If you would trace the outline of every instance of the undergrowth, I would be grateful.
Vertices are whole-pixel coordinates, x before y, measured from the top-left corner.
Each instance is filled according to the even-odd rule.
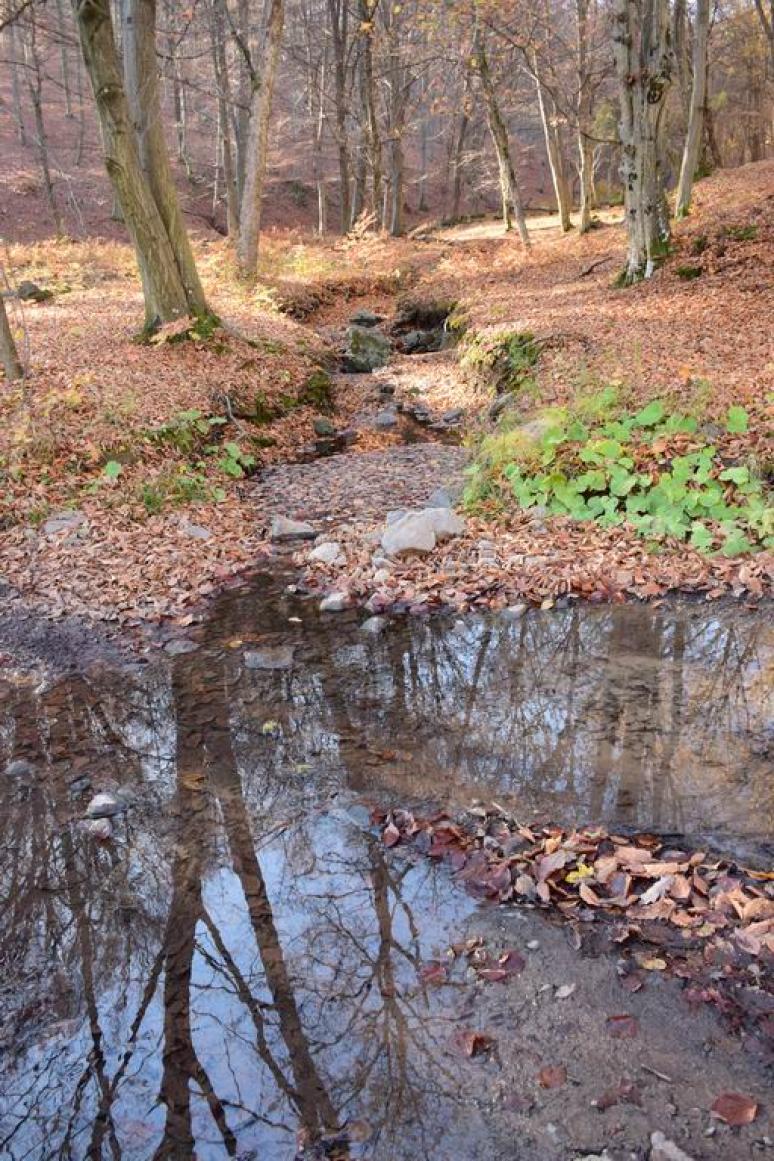
[[[730,557],[774,547],[774,513],[767,485],[751,463],[732,461],[700,426],[697,417],[668,411],[657,399],[638,411],[615,414],[615,392],[611,389],[571,410],[560,408],[546,410],[530,423],[497,432],[482,440],[465,495],[468,507],[517,505],[525,509],[543,508],[547,514],[586,520],[608,527],[626,524],[654,543],[671,536],[705,552],[720,551]],[[742,406],[730,406],[725,419],[725,435],[744,435],[748,429],[748,414]]]

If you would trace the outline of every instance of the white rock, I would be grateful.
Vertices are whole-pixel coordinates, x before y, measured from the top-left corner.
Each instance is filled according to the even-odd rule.
[[[406,509],[399,509],[395,510],[390,510],[386,513],[385,522],[388,526],[393,524],[410,514]]]
[[[249,670],[282,670],[289,669],[293,666],[294,646],[276,645],[245,651],[243,658],[245,667]]]
[[[502,616],[507,619],[512,620],[518,620],[527,612],[528,606],[524,603],[513,605],[503,610]]]
[[[433,521],[420,511],[419,513],[408,513],[385,528],[381,540],[382,549],[390,555],[399,555],[413,552],[426,553],[435,549],[436,537]]]
[[[108,818],[123,812],[126,808],[126,804],[111,794],[105,793],[98,793],[91,800],[88,805],[86,813],[90,819],[101,819]]]
[[[658,1131],[651,1134],[651,1142],[650,1161],[694,1161],[689,1155],[672,1141],[666,1138],[662,1132]]]
[[[296,539],[314,539],[317,534],[316,530],[308,523],[287,518],[283,516],[275,516],[271,522],[270,536],[273,541],[280,541]]]
[[[344,592],[333,592],[324,598],[320,603],[319,607],[321,612],[341,612],[346,610],[350,605],[350,598],[348,593]]]
[[[212,536],[211,531],[203,526],[193,523],[183,519],[180,523],[181,532],[185,535],[195,539],[204,540],[209,540]]]
[[[309,555],[310,560],[329,565],[336,563],[341,558],[341,547],[339,543],[334,541],[328,541],[320,544],[311,551]]]
[[[86,523],[86,517],[83,512],[76,510],[66,510],[54,514],[45,521],[42,527],[43,534],[52,535],[62,532],[74,532],[82,525]]]
[[[378,585],[383,585],[390,579],[392,574],[390,568],[383,567],[374,572],[373,579],[374,583]]]
[[[86,829],[91,836],[100,841],[107,841],[112,837],[113,829],[110,819],[106,817],[92,819],[85,824]]]
[[[448,507],[424,508],[421,514],[431,521],[437,540],[442,541],[463,534],[466,528],[465,521]]]
[[[388,618],[376,615],[368,618],[360,627],[360,631],[365,634],[372,636],[377,636],[386,630],[389,624]]]

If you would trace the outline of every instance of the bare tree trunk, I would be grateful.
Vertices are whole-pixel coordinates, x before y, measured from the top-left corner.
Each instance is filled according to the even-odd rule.
[[[13,381],[23,378],[23,370],[11,329],[6,310],[4,300],[0,294],[0,363],[4,369],[6,380]]]
[[[16,21],[12,19],[8,25],[7,30],[11,68],[12,96],[14,112],[17,129],[17,136],[21,145],[26,147],[27,141],[21,102],[21,89],[19,79],[19,65]]]
[[[348,6],[345,0],[328,0],[328,11],[333,49],[334,94],[334,120],[339,170],[340,227],[343,235],[351,228],[352,212],[350,189],[350,155],[347,128],[347,97],[346,82],[347,70]],[[321,106],[323,98],[321,94]]]
[[[449,215],[454,222],[459,218],[462,192],[462,183],[464,170],[465,148],[473,108],[471,75],[470,68],[466,66],[464,76],[462,102],[453,148],[452,163],[452,194]]]
[[[37,31],[33,12],[28,21],[29,37],[25,44],[28,89],[33,109],[37,150],[47,202],[57,237],[64,236],[64,228],[54,190],[49,161],[48,142],[43,115],[42,101],[43,73],[37,45]]]
[[[665,98],[672,76],[673,58],[670,33],[668,0],[614,0],[614,48],[620,95],[621,117],[619,128],[622,151],[621,171],[625,190],[625,202],[628,237],[628,256],[622,279],[624,285],[650,276],[667,249],[669,237],[669,221],[663,185],[662,162],[662,120]]]
[[[211,29],[213,60],[213,66],[217,90],[218,114],[220,126],[224,182],[226,193],[226,216],[228,238],[235,238],[238,232],[239,214],[238,196],[229,117],[229,106],[231,102],[230,81],[225,50],[225,23],[223,5],[226,0],[212,0],[211,17]]]
[[[509,148],[508,133],[497,100],[480,29],[477,22],[474,36],[473,51],[473,64],[479,76],[485,101],[489,129],[497,155],[500,179],[503,218],[506,231],[512,229],[514,217],[522,243],[529,248],[530,241],[519,187]]]
[[[564,233],[571,229],[571,204],[557,121],[558,115],[553,96],[544,86],[541,63],[537,51],[533,55],[532,65],[538,99],[538,103],[544,134],[547,155],[561,228]]]
[[[262,205],[268,159],[269,133],[273,95],[280,54],[284,21],[284,0],[271,0],[260,78],[254,76],[246,163],[245,184],[240,215],[240,230],[237,252],[240,268],[244,277],[256,277]]]
[[[362,40],[361,53],[361,89],[368,146],[368,155],[372,181],[372,211],[378,216],[382,215],[383,192],[382,150],[377,111],[373,64],[373,36],[375,15],[379,0],[359,0],[359,11]]]
[[[774,77],[774,0],[768,0],[768,12],[766,8],[766,0],[754,0],[757,13],[768,44],[770,63],[770,74]]]
[[[591,225],[591,212],[594,198],[593,189],[593,143],[591,139],[592,106],[593,100],[589,63],[589,14],[590,0],[576,0],[577,38],[577,81],[578,170],[580,182],[580,233],[586,233]]]
[[[693,79],[687,132],[676,199],[676,217],[681,218],[689,214],[694,179],[698,164],[703,140],[703,125],[707,86],[710,7],[709,0],[696,0],[693,48]]]
[[[73,113],[67,39],[67,31],[65,25],[64,11],[62,0],[56,0],[56,6],[58,33],[60,41],[60,59],[62,79],[65,101],[65,115],[69,118],[73,118]]]
[[[84,59],[94,93],[103,136],[106,167],[122,210],[136,252],[144,293],[147,328],[188,315],[189,304],[170,240],[159,210],[142,169],[116,49],[109,0],[73,0]]]
[[[158,70],[155,46],[156,0],[126,0],[126,14],[124,38],[124,55],[128,102],[137,140],[140,164],[168,236],[191,313],[200,315],[207,313],[207,304],[198,274],[176,191],[165,140],[158,86]]]

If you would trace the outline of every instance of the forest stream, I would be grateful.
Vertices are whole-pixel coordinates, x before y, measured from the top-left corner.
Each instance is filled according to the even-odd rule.
[[[767,1109],[740,1133],[708,1117],[718,1092],[765,1093],[764,1060],[710,1007],[689,1008],[678,981],[653,974],[637,994],[623,993],[612,954],[591,940],[574,945],[565,927],[533,908],[482,904],[460,889],[448,867],[402,848],[387,851],[371,820],[373,808],[410,805],[449,811],[495,800],[524,820],[655,830],[757,866],[770,857],[772,633],[764,610],[729,604],[575,605],[509,620],[499,615],[365,621],[362,611],[326,616],[267,574],[219,598],[207,620],[143,661],[119,665],[103,660],[52,678],[5,677],[0,684],[0,809],[3,915],[0,937],[0,1155],[13,1161],[53,1159],[367,1158],[382,1161],[646,1156],[654,1133],[680,1142],[690,1158],[745,1158],[766,1147]],[[518,979],[488,985],[461,964],[439,988],[423,968],[461,941],[521,950],[528,964]],[[103,791],[120,801],[108,842],[85,820],[89,801]],[[637,1017],[636,1038],[606,1037],[606,1021],[622,1012]]]

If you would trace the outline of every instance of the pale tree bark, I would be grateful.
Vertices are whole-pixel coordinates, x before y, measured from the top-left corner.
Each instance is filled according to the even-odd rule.
[[[754,0],[757,13],[768,44],[770,63],[770,73],[774,77],[774,0],[761,0]]]
[[[262,66],[252,80],[251,108],[246,157],[245,181],[240,214],[240,229],[237,252],[240,269],[244,277],[251,278],[256,276],[263,195],[268,162],[269,133],[273,96],[280,55],[284,22],[284,0],[271,0],[263,52]]]
[[[143,287],[147,328],[188,315],[190,311],[187,295],[164,222],[142,169],[116,48],[109,0],[73,0],[84,59],[94,94],[102,132],[106,167],[136,252]]]
[[[334,125],[339,171],[340,225],[342,235],[348,233],[352,220],[352,211],[350,187],[350,153],[347,129],[347,64],[349,13],[348,4],[343,0],[328,0],[328,13],[333,51],[334,105]]]
[[[668,0],[614,0],[614,52],[619,85],[621,114],[619,128],[622,153],[621,173],[625,191],[625,205],[628,236],[628,254],[621,282],[626,284],[651,276],[667,248],[670,234],[668,211],[663,184],[662,161],[662,122],[666,96],[673,70]]]
[[[223,175],[226,194],[226,211],[227,233],[230,238],[236,237],[238,230],[239,214],[238,195],[229,116],[229,108],[231,101],[230,80],[225,49],[225,29],[224,0],[211,0],[211,35],[214,73],[217,90],[218,116],[221,137],[220,146],[223,168]]]
[[[0,294],[0,363],[4,369],[6,380],[13,381],[23,378],[23,370],[11,329],[3,299]]]
[[[19,65],[17,41],[17,29],[15,19],[10,19],[6,29],[11,67],[12,98],[18,139],[22,146],[27,146],[27,139],[21,103],[21,88],[19,80]]]
[[[694,180],[703,141],[704,113],[706,101],[708,64],[708,49],[710,10],[710,0],[696,0],[693,46],[693,77],[688,124],[676,199],[676,217],[681,218],[689,214]]]
[[[527,248],[531,245],[517,178],[509,147],[508,132],[499,107],[480,28],[477,19],[474,33],[472,61],[479,78],[487,112],[488,125],[497,155],[500,180],[503,218],[506,231],[510,231],[515,221],[522,242]]]
[[[43,114],[43,72],[37,42],[37,30],[34,13],[28,13],[27,31],[28,35],[24,42],[25,58],[28,88],[33,110],[36,143],[40,167],[47,201],[57,237],[64,236],[64,228],[54,189],[49,159],[48,140]]]
[[[56,0],[56,7],[58,31],[58,35],[60,42],[60,60],[62,80],[65,100],[65,115],[71,119],[73,115],[68,49],[68,36],[65,21],[63,4],[62,0]]]
[[[462,102],[454,139],[451,167],[451,199],[449,213],[450,220],[455,221],[459,218],[462,193],[462,186],[465,164],[465,150],[473,109],[472,81],[470,68],[466,64],[463,82]]]
[[[155,46],[156,0],[126,0],[123,44],[128,105],[133,122],[138,148],[140,164],[168,236],[191,313],[198,315],[206,313],[207,304],[198,274],[175,187],[164,134],[158,83],[158,67]]]
[[[383,197],[383,168],[381,138],[378,120],[373,61],[373,39],[375,28],[375,18],[379,0],[359,0],[359,13],[361,36],[361,94],[367,142],[368,160],[371,172],[372,190],[372,210],[378,216],[382,215]]]
[[[558,124],[558,112],[554,98],[545,83],[543,70],[544,66],[536,50],[532,58],[532,70],[536,86],[538,104],[544,136],[549,167],[562,231],[567,233],[571,228],[571,203]]]
[[[577,90],[578,169],[580,185],[580,218],[579,229],[582,234],[591,228],[591,214],[594,198],[592,121],[593,109],[592,79],[590,69],[590,35],[589,23],[591,0],[576,0],[576,28]]]

